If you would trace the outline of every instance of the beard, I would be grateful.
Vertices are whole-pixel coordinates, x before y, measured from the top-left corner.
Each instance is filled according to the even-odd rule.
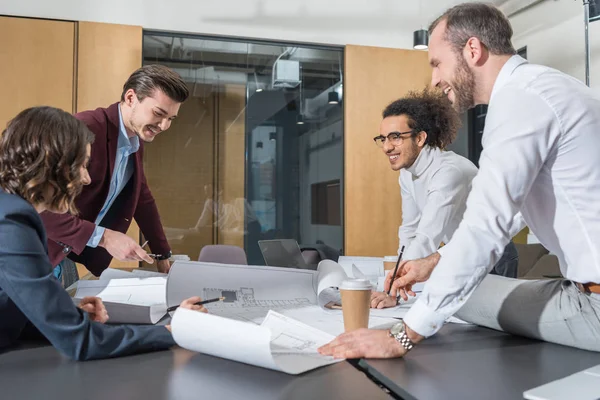
[[[402,163],[396,166],[392,166],[392,169],[395,171],[408,168],[412,166],[418,157],[420,151],[415,139],[416,138],[410,138],[411,142],[409,142],[404,150],[402,150],[403,156]]]
[[[475,78],[473,73],[468,66],[461,54],[457,58],[458,63],[455,72],[455,80],[451,84],[455,94],[455,102],[453,106],[458,113],[462,113],[474,107],[475,107],[474,95],[475,91]]]

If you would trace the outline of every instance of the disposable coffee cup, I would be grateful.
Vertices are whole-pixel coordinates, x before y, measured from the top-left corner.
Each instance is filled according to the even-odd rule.
[[[341,296],[344,326],[346,332],[368,327],[369,314],[370,310],[370,302],[372,286],[368,280],[364,279],[349,279],[343,281],[339,288]]]
[[[387,271],[393,270],[395,268],[398,257],[399,256],[385,256],[383,261],[384,265],[384,270]]]

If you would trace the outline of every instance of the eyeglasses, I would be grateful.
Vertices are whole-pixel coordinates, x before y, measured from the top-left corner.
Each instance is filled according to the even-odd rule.
[[[404,139],[412,136],[417,130],[412,130],[405,132],[391,132],[386,136],[380,135],[373,138],[374,142],[380,147],[382,147],[387,139],[391,144],[395,146],[400,144]],[[402,135],[411,135],[404,138]]]

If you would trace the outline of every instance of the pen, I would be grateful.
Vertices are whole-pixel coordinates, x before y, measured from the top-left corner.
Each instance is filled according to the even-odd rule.
[[[390,286],[387,292],[388,297],[389,296],[391,291],[391,289],[395,279],[399,264],[401,260],[405,246],[403,245],[400,252],[393,274],[390,284]]]
[[[202,305],[210,303],[220,301],[222,301],[226,298],[224,297],[218,297],[220,298],[215,298],[198,302],[194,303],[194,305]],[[167,307],[167,312],[170,312],[176,310],[179,306],[180,305],[176,305],[168,308]]]

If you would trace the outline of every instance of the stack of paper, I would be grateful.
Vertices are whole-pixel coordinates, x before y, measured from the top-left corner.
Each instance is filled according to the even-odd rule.
[[[92,296],[102,298],[109,316],[109,323],[155,324],[166,315],[166,285],[167,279],[165,275],[146,271],[137,271],[133,273],[111,269],[107,269],[101,276],[99,280],[92,280],[78,281],[77,288],[74,298],[77,302],[84,297]]]

